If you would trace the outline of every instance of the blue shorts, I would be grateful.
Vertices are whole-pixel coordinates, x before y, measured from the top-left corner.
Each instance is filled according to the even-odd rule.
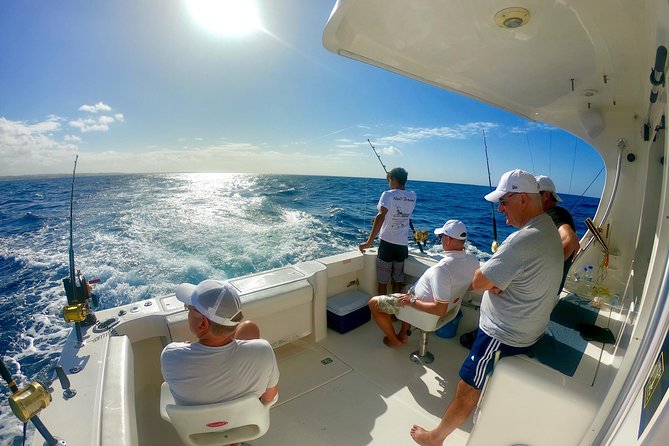
[[[532,346],[526,347],[515,347],[504,344],[486,334],[479,328],[476,333],[476,338],[469,354],[460,368],[459,375],[462,380],[471,386],[477,389],[482,389],[488,375],[492,372],[498,351],[501,357],[510,356],[525,353],[531,350]]]

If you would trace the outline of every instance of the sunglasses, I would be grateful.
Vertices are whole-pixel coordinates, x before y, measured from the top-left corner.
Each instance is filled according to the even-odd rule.
[[[511,197],[518,194],[519,193],[510,193],[507,197],[503,197],[498,200],[500,205],[505,206],[508,202]]]

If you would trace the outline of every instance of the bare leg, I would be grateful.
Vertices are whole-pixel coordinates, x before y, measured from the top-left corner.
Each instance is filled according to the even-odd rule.
[[[260,335],[260,330],[258,326],[255,322],[251,321],[244,321],[237,326],[233,335],[234,339],[248,340],[253,339],[259,339]]]
[[[441,446],[446,437],[464,422],[472,413],[480,397],[481,391],[460,380],[458,384],[455,397],[446,410],[439,424],[435,429],[428,431],[419,426],[415,425],[411,428],[410,433],[415,442],[422,446]]]
[[[380,310],[378,306],[378,296],[371,298],[369,304],[372,317],[382,331],[386,335],[383,342],[390,347],[397,347],[403,345],[402,343],[395,334],[390,314],[388,314]]]
[[[397,335],[398,340],[405,345],[408,341],[408,337],[407,332],[410,328],[410,324],[406,322],[402,321],[401,327],[399,332]]]
[[[385,283],[378,283],[378,293],[379,295],[383,295],[387,294],[387,284]]]

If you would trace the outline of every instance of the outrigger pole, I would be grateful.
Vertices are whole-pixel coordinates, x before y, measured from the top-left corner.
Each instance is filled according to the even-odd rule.
[[[411,219],[409,219],[409,225],[413,235],[415,241],[421,253],[424,253],[423,247],[419,239],[419,233],[422,240],[427,241],[427,235],[426,231],[421,231],[417,232],[414,227],[413,223]],[[366,139],[374,152],[387,176],[389,173],[386,167],[382,161],[378,153],[373,145],[369,139]]]
[[[495,213],[495,205],[491,201],[491,211],[493,234],[493,241],[491,245],[491,250],[493,254],[497,251],[498,247],[499,247],[497,239],[497,231]],[[482,130],[483,135],[484,149],[485,153],[487,170],[490,190],[492,193],[492,187],[490,171],[486,139],[485,130]]]

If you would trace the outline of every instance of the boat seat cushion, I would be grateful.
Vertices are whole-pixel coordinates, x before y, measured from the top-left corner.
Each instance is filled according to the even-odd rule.
[[[102,389],[101,446],[138,446],[138,440],[135,410],[134,369],[133,351],[128,336],[113,336],[109,338],[105,362],[103,387]]]

